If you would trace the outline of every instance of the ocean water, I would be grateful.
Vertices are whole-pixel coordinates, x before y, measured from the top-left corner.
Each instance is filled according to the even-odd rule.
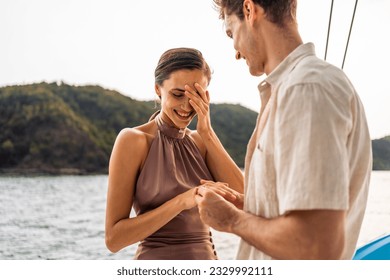
[[[110,253],[105,247],[104,238],[104,227],[107,185],[107,175],[96,175],[92,176],[60,176],[0,177],[0,260],[36,260],[40,259],[75,260],[95,260],[99,259],[112,260],[121,260],[132,259],[136,248],[136,244],[126,248],[115,254]],[[368,204],[358,245],[358,247],[377,237],[390,232],[390,172],[373,171],[372,176]],[[219,258],[225,260],[234,259],[238,246],[239,238],[234,235],[213,231],[213,238]]]

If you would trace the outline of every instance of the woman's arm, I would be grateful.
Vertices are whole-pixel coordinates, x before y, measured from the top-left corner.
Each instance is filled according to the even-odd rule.
[[[187,85],[185,89],[187,97],[189,97],[191,105],[198,114],[198,118],[197,131],[201,137],[206,148],[206,162],[215,180],[222,182],[228,183],[229,187],[241,193],[243,192],[244,182],[243,173],[230,156],[225,149],[211,126],[209,108],[209,96],[208,91],[205,91],[197,82],[194,89]]]
[[[108,186],[106,214],[105,236],[107,248],[113,252],[117,252],[123,248],[146,238],[162,227],[183,210],[193,208],[196,204],[194,198],[196,192],[196,188],[179,195],[153,210],[133,218],[129,218],[130,213],[133,203],[133,195],[139,171],[143,161],[146,157],[149,147],[145,134],[135,129],[124,129],[119,134],[115,142],[110,160]]]

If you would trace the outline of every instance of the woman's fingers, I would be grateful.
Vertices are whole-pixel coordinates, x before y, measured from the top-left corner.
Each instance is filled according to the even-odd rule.
[[[208,91],[204,90],[202,86],[200,84],[196,83],[195,82],[194,86],[197,91],[197,92],[202,99],[205,103],[209,103],[209,98]]]
[[[207,180],[201,180],[201,182],[202,186],[215,192],[219,194],[229,201],[233,202],[238,199],[239,193],[228,187],[230,186],[226,183],[220,182],[215,182]]]
[[[185,85],[185,93],[188,98],[192,101],[191,104],[195,104],[202,112],[197,112],[199,115],[199,113],[203,113],[204,114],[208,112],[209,100],[209,94],[197,83],[195,83],[195,90],[194,88],[187,85]]]

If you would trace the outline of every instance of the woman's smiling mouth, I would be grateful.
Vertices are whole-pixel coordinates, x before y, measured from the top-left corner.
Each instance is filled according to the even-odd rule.
[[[175,109],[174,110],[174,111],[179,117],[180,118],[184,120],[186,120],[190,117],[191,117],[194,111],[186,112],[180,111],[180,112]]]

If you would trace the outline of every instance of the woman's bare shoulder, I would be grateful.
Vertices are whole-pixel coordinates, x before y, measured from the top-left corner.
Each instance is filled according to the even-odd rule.
[[[154,138],[156,133],[156,125],[153,123],[149,122],[142,125],[135,127],[130,128],[130,127],[125,128],[120,131],[117,137],[121,139],[123,138],[123,139],[127,141],[129,140],[133,142],[144,142],[144,141],[148,142],[148,140]]]
[[[154,124],[149,122],[145,124],[135,127],[130,128],[130,127],[122,129],[118,134],[115,142],[115,146],[118,146],[121,150],[125,150],[137,153],[145,151],[146,152],[148,151],[151,143],[154,138],[156,133],[156,129]]]

